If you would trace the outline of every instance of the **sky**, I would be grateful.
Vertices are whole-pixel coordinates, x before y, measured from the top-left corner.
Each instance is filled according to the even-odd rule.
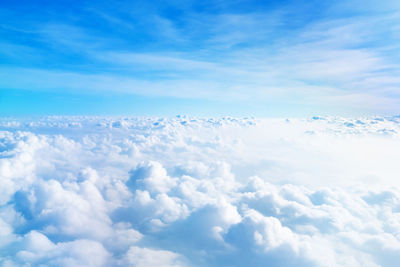
[[[202,116],[258,116],[262,117],[328,115],[360,116],[369,115],[399,115],[400,99],[400,2],[371,0],[327,1],[301,0],[269,1],[206,1],[46,1],[0,0],[0,115],[7,116],[46,115],[111,115],[172,116],[179,114]]]

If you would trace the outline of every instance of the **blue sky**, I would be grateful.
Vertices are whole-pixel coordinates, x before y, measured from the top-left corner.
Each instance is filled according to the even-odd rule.
[[[398,114],[400,105],[400,1],[355,0],[345,1],[148,1],[17,1],[2,0],[0,6],[0,115],[98,114],[103,115],[165,115],[186,114],[200,116],[281,116]]]

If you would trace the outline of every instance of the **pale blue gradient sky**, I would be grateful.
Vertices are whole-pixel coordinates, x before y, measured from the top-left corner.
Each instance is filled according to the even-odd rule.
[[[153,1],[149,3],[145,1],[11,1],[5,0],[0,6],[0,115],[98,114],[103,115],[165,115],[186,114],[200,116],[267,116],[352,115],[398,114],[400,105],[400,25],[400,1],[293,1]]]

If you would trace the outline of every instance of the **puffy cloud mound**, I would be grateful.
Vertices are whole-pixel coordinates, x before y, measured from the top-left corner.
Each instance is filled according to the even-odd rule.
[[[400,190],[398,159],[400,155],[400,117],[351,119],[314,117],[310,119],[196,119],[184,117],[172,118],[45,117],[37,120],[0,118],[0,264],[4,266],[397,266],[400,259]]]

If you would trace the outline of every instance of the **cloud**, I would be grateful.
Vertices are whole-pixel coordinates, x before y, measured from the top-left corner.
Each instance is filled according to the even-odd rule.
[[[52,243],[45,235],[35,231],[32,231],[25,235],[23,239],[20,243],[21,249],[16,253],[15,262],[20,263],[44,264],[50,266],[69,266],[73,265],[88,266],[105,266],[109,260],[110,255],[109,254],[100,243],[89,240],[75,240],[71,242],[61,242],[57,244]]]
[[[398,137],[400,122],[398,117],[382,117],[353,119],[322,117],[307,119],[198,119],[181,116],[174,119],[155,118],[47,117],[34,120],[0,119],[0,167],[2,196],[0,210],[0,262],[6,266],[17,266],[22,264],[58,266],[145,266],[149,265],[168,266],[263,266],[267,263],[276,266],[396,266],[400,248],[398,214],[400,207],[396,161],[400,150]]]
[[[150,266],[170,266],[172,267],[185,266],[181,260],[179,255],[168,251],[160,250],[154,250],[146,248],[135,247],[131,247],[128,251],[124,259],[123,260],[126,265],[141,267]]]

